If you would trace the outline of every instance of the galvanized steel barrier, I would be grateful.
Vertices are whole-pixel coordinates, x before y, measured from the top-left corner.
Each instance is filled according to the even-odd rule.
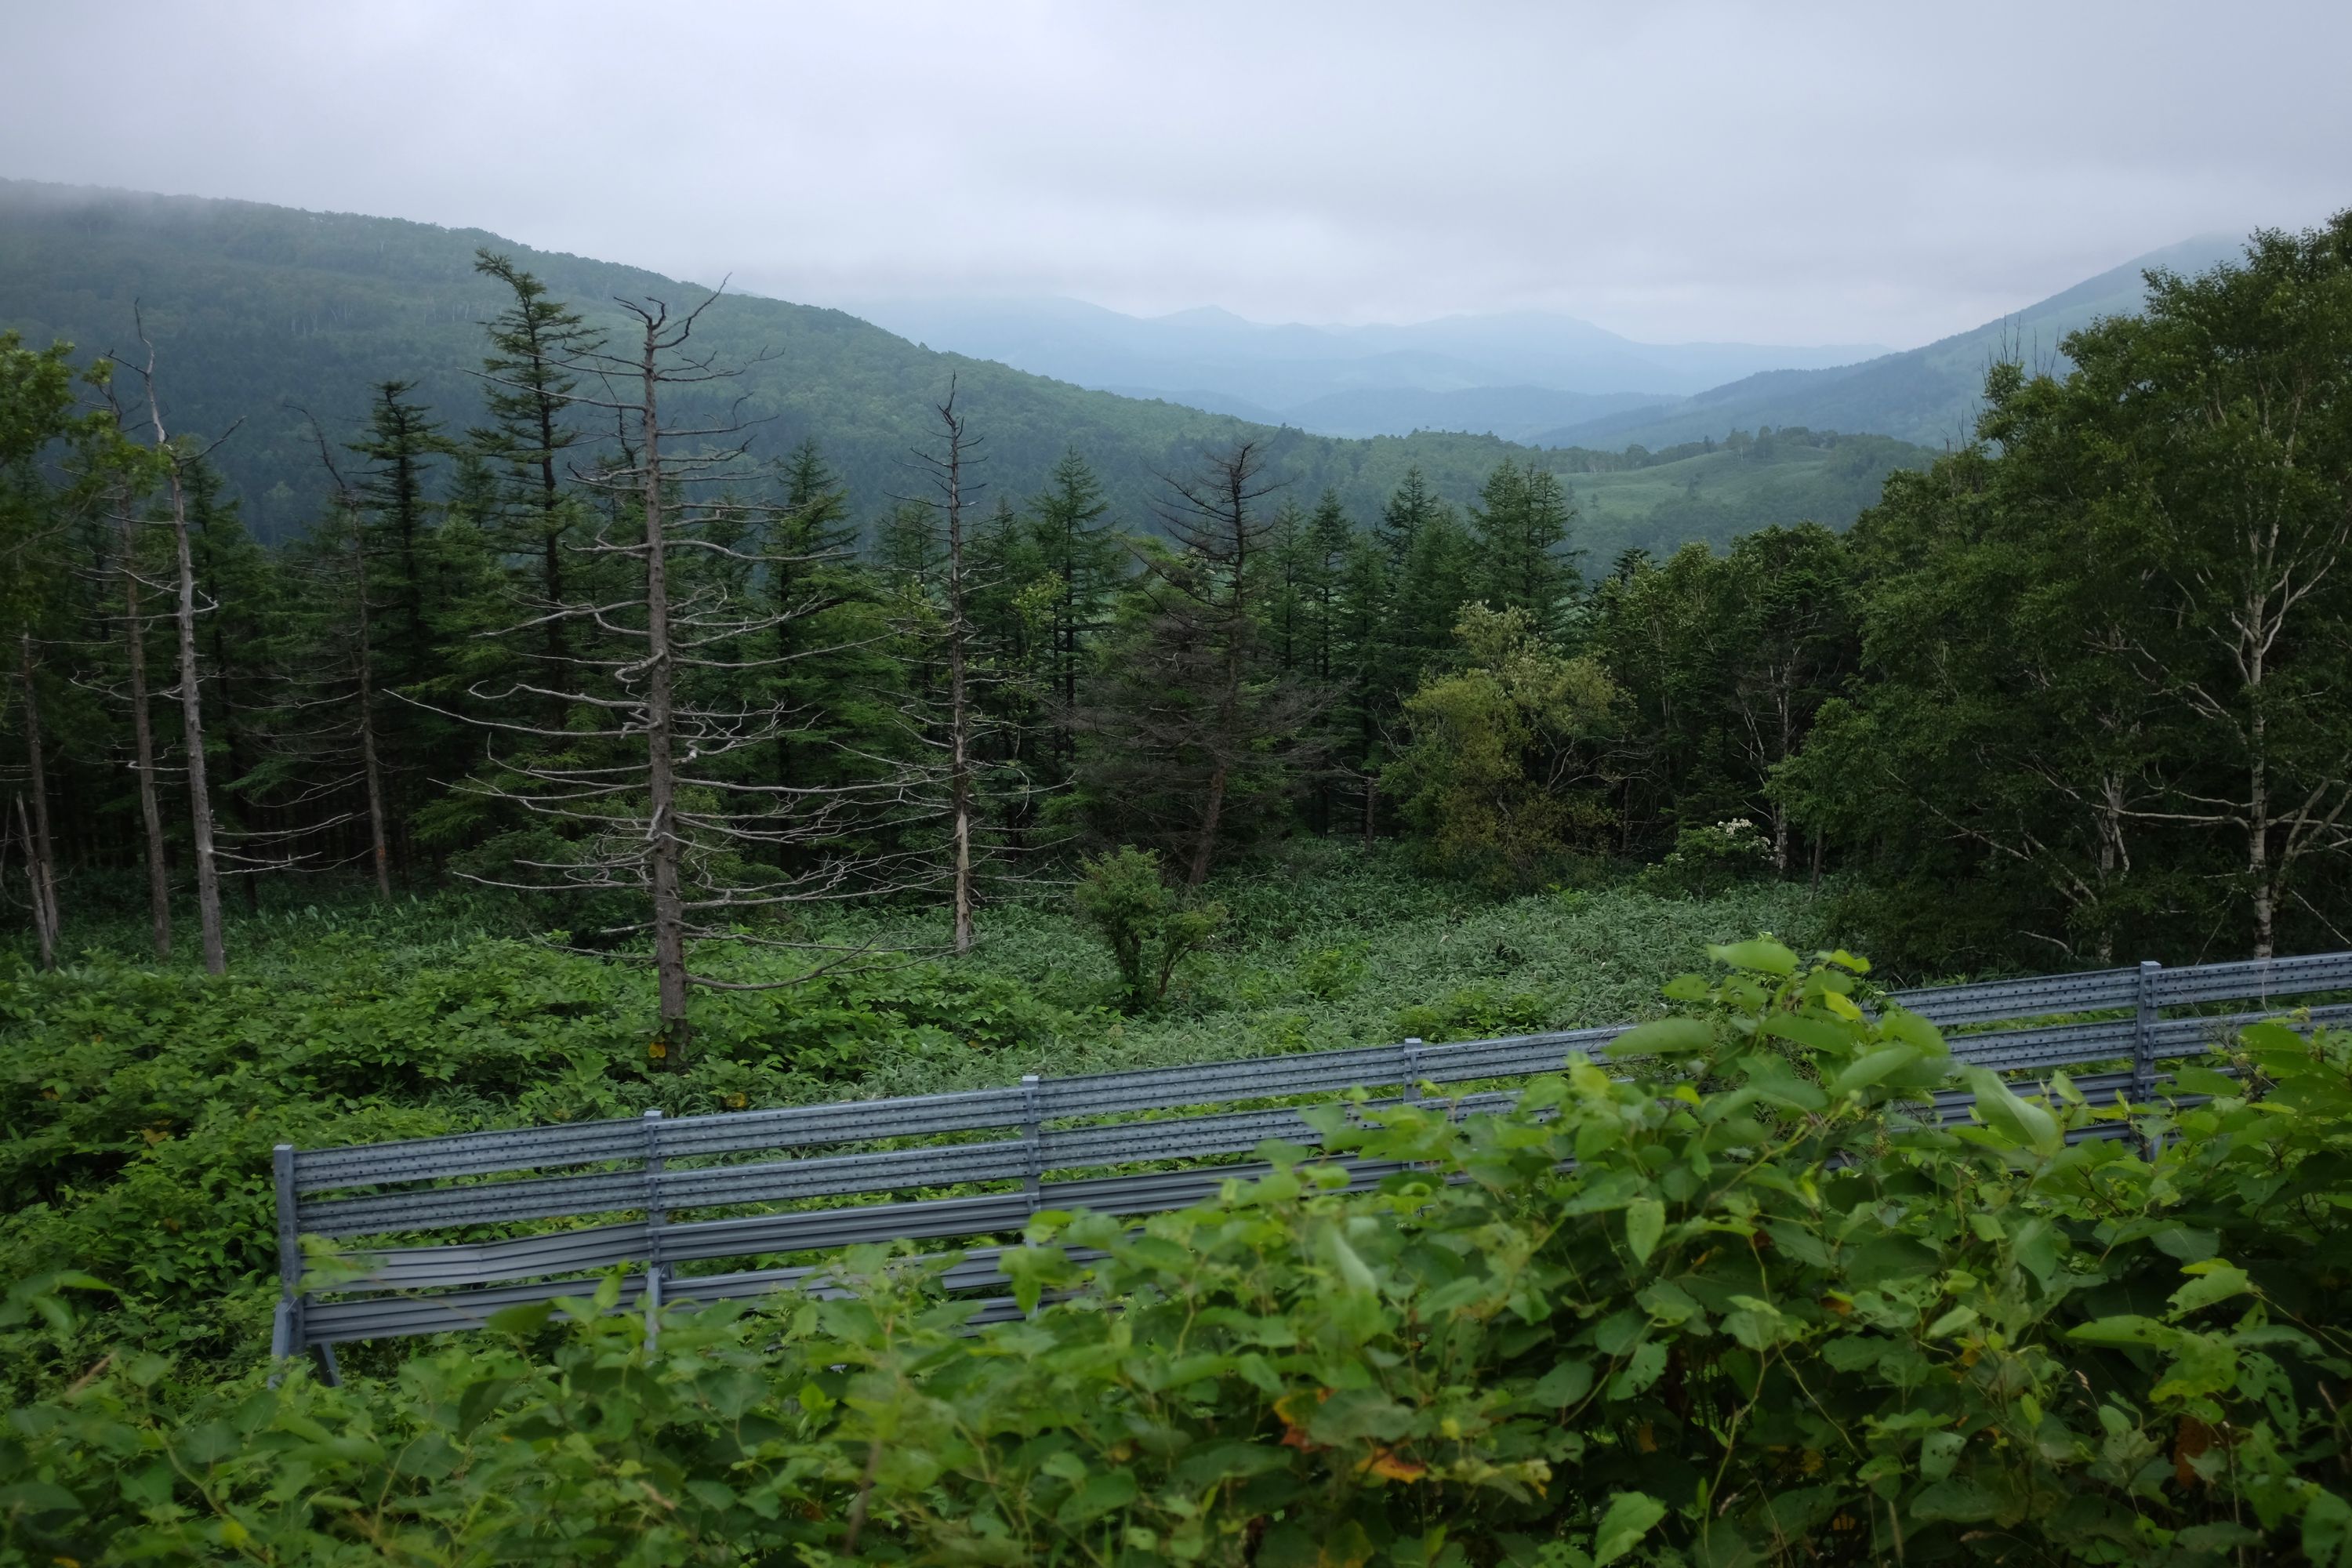
[[[1201,1109],[1369,1089],[1496,1083],[1557,1069],[1569,1051],[1596,1051],[1631,1024],[1469,1042],[1393,1045],[1058,1079],[1033,1077],[1002,1089],[668,1119],[652,1110],[640,1119],[461,1134],[375,1145],[274,1152],[282,1290],[273,1336],[275,1355],[313,1354],[331,1379],[335,1343],[479,1327],[502,1308],[588,1292],[602,1273],[629,1268],[621,1307],[657,1310],[664,1300],[717,1301],[792,1288],[831,1291],[823,1260],[693,1273],[694,1265],[820,1255],[862,1242],[920,1239],[962,1244],[1016,1235],[1041,1208],[1137,1215],[1186,1205],[1265,1167],[1231,1161],[1272,1138],[1315,1142],[1296,1103],[1269,1109]],[[2018,1074],[2099,1062],[2128,1064],[2077,1079],[2087,1094],[2147,1100],[2160,1088],[2163,1062],[2197,1054],[2229,1030],[2298,998],[2352,990],[2352,952],[2164,969],[2158,965],[1901,992],[1893,999],[1949,1031],[1959,1060]],[[452,1232],[467,1238],[348,1252],[363,1275],[306,1293],[301,1237],[380,1241]],[[950,1289],[1002,1287],[997,1245],[971,1246],[947,1277]],[[1454,1098],[1464,1111],[1508,1104],[1517,1091],[1499,1088]],[[1355,1161],[1353,1182],[1374,1185],[1396,1167]],[[1957,1089],[1937,1097],[1938,1114],[1965,1118],[1969,1097]],[[2319,1021],[2352,1021],[2352,1003],[2310,1008]],[[1139,1121],[1102,1121],[1171,1110],[1190,1114]],[[2113,1016],[2074,1023],[2032,1022],[2083,1014]],[[992,1190],[939,1197],[919,1194],[971,1186]]]

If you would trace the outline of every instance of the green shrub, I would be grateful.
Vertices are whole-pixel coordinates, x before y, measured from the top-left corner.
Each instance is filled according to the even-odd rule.
[[[2352,1338],[2337,1313],[2352,1255],[2352,1036],[2256,1026],[2179,1085],[2204,1103],[2142,1109],[2125,1138],[2068,1139],[2127,1124],[2056,1079],[2044,1104],[1973,1071],[1980,1120],[1948,1131],[1912,1120],[1955,1069],[1934,1029],[1896,1009],[1859,1009],[1861,963],[1754,942],[1719,950],[1729,972],[1673,987],[1687,1009],[1618,1041],[1623,1079],[1584,1059],[1530,1085],[1509,1111],[1453,1120],[1433,1103],[1323,1115],[1327,1149],[1404,1164],[1371,1192],[1300,1148],[1267,1147],[1276,1173],[1194,1208],[1145,1220],[1049,1213],[1005,1259],[1024,1316],[978,1330],[930,1288],[937,1272],[867,1248],[844,1260],[851,1298],[672,1315],[651,1352],[638,1319],[593,1312],[537,1356],[544,1309],[513,1309],[496,1333],[418,1355],[394,1379],[324,1391],[298,1372],[275,1392],[247,1377],[176,1407],[167,1358],[131,1347],[13,1417],[0,1446],[0,1562],[1203,1563],[1410,1565],[1822,1563],[2352,1563]],[[53,1292],[21,1291],[0,1314],[0,1353],[76,1360]]]
[[[1108,947],[1120,978],[1122,1005],[1130,1013],[1142,1012],[1164,1000],[1178,967],[1213,941],[1226,917],[1223,907],[1213,903],[1186,908],[1163,879],[1157,852],[1128,847],[1083,862],[1073,898],[1081,914],[1093,924]]]

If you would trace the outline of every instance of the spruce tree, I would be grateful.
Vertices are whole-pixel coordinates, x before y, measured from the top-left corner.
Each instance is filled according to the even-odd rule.
[[[1081,754],[1081,780],[1097,825],[1109,837],[1150,841],[1180,856],[1188,885],[1202,884],[1222,854],[1275,826],[1312,759],[1318,693],[1276,666],[1261,624],[1276,570],[1270,545],[1275,525],[1259,505],[1276,487],[1265,479],[1263,445],[1246,439],[1208,458],[1194,476],[1170,479],[1159,517],[1175,549],[1155,549],[1081,721],[1097,741]]]
[[[435,548],[439,510],[427,497],[427,477],[435,463],[453,449],[425,405],[410,397],[415,384],[394,379],[376,384],[367,435],[348,448],[366,462],[353,485],[371,585],[384,611],[373,626],[377,688],[395,699],[383,704],[382,741],[395,860],[404,877],[415,869],[414,817],[427,801],[435,773],[452,779],[467,771],[463,739],[449,717],[431,704],[451,700],[439,628],[451,584]]]
[[[1072,717],[1077,706],[1079,684],[1127,567],[1128,552],[1108,516],[1110,506],[1084,457],[1072,447],[1057,462],[1045,490],[1029,503],[1038,569],[1054,583],[1046,626],[1052,752],[1057,763],[1057,782],[1066,781],[1076,749]]]
[[[537,575],[532,597],[544,607],[562,604],[567,595],[567,550],[578,510],[568,500],[560,472],[563,458],[585,436],[566,416],[579,380],[576,364],[603,345],[603,337],[575,310],[551,298],[541,281],[507,258],[484,248],[476,251],[475,270],[507,286],[512,301],[486,325],[491,351],[482,360],[488,424],[470,432],[475,447],[505,468],[508,487],[500,526],[488,529],[500,549],[530,562]],[[541,625],[544,656],[553,667],[568,654],[566,617],[549,616]]]
[[[769,521],[765,559],[766,590],[773,618],[766,685],[768,698],[791,718],[778,729],[772,749],[773,781],[780,789],[820,789],[872,774],[876,752],[887,748],[887,700],[901,675],[890,648],[887,617],[873,569],[856,557],[857,531],[847,498],[814,438],[802,441],[784,464],[784,501]],[[774,847],[780,867],[791,870],[819,850],[812,843],[788,839]]]
[[[1491,473],[1481,490],[1481,505],[1470,512],[1476,543],[1478,596],[1495,608],[1524,610],[1530,633],[1541,638],[1556,635],[1579,581],[1567,545],[1573,513],[1559,477],[1531,462],[1523,467],[1507,459]]]

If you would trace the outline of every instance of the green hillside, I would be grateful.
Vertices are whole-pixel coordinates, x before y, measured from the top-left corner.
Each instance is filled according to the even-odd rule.
[[[1997,360],[2017,357],[2036,369],[2062,365],[2061,340],[2101,317],[2137,313],[2145,300],[2143,272],[2156,267],[2193,274],[2240,256],[2242,243],[2224,237],[2208,235],[2153,252],[1993,322],[1914,350],[1835,369],[1768,371],[1682,400],[1568,426],[1534,438],[1539,445],[1621,448],[1633,442],[1654,447],[1744,430],[1794,425],[1845,431],[1872,431],[1937,448],[1966,442],[1972,431],[1986,372]]]
[[[280,538],[314,516],[325,489],[299,406],[338,433],[354,428],[373,382],[412,379],[454,433],[478,419],[479,322],[501,304],[498,288],[471,270],[477,247],[505,250],[593,317],[613,319],[614,296],[693,299],[696,287],[625,266],[529,249],[486,232],[252,204],[0,180],[0,326],[39,343],[62,337],[90,352],[133,347],[133,301],[144,310],[176,427],[212,436],[244,421],[218,456],[257,533]],[[985,362],[926,350],[842,312],[744,295],[723,301],[709,317],[708,342],[725,362],[754,363],[731,388],[770,453],[817,437],[865,513],[919,484],[904,461],[952,376],[988,447],[990,481],[1002,492],[1025,499],[1068,446],[1087,454],[1131,526],[1146,523],[1155,475],[1186,467],[1202,446],[1263,429],[1304,500],[1332,484],[1358,516],[1370,516],[1412,466],[1422,466],[1438,493],[1465,503],[1496,463],[1527,451],[1489,437],[1436,434],[1354,441],[1274,430],[1176,405],[1088,391]],[[1811,519],[1841,526],[1873,498],[1883,473],[1922,456],[1883,445],[1836,451],[1792,447],[1785,461],[1728,475],[1706,463],[1694,471],[1584,475],[1596,455],[1558,450],[1540,457],[1599,505],[1582,545],[1597,555],[1631,543],[1723,538],[1773,523]],[[1836,471],[1867,449],[1869,474]]]

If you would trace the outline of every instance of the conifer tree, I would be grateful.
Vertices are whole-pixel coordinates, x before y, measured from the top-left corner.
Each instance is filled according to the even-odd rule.
[[[1073,718],[1077,707],[1080,680],[1126,569],[1127,552],[1108,518],[1111,510],[1098,480],[1075,447],[1066,451],[1052,472],[1047,488],[1030,503],[1039,572],[1054,583],[1045,635],[1049,642],[1053,755],[1058,760],[1060,780],[1066,780],[1076,754]]]
[[[415,383],[391,379],[373,387],[368,436],[349,445],[352,452],[367,460],[355,489],[368,521],[372,546],[385,566],[381,575],[387,597],[394,605],[398,625],[388,642],[389,675],[395,683],[422,679],[432,669],[434,639],[427,626],[430,567],[427,556],[433,517],[425,480],[431,463],[452,449],[425,406],[410,397]]]
[[[825,787],[877,776],[890,723],[887,703],[902,673],[890,652],[887,616],[871,569],[856,558],[857,531],[847,497],[813,438],[802,441],[783,465],[784,502],[770,520],[764,572],[773,621],[766,693],[793,716],[773,737],[773,782],[782,789]],[[776,846],[778,865],[788,870],[814,847],[791,841]]]
[[[1181,855],[1187,885],[1201,886],[1223,851],[1270,826],[1298,785],[1314,746],[1310,727],[1318,694],[1275,666],[1260,619],[1272,591],[1271,521],[1260,505],[1277,487],[1265,478],[1264,444],[1244,439],[1206,459],[1195,475],[1167,479],[1160,521],[1176,548],[1147,551],[1146,573],[1083,721],[1097,742],[1081,756],[1082,778],[1097,818],[1124,838],[1154,840]]]
[[[415,874],[416,819],[430,800],[436,777],[446,783],[467,771],[463,744],[452,717],[457,693],[449,689],[450,668],[442,650],[458,604],[470,587],[451,572],[437,535],[442,510],[427,494],[427,477],[436,462],[456,452],[425,406],[410,396],[415,384],[395,380],[376,384],[367,435],[347,447],[364,462],[351,488],[360,521],[360,543],[369,555],[368,580],[383,610],[372,626],[373,681],[386,697],[376,738],[389,798],[394,858],[404,878]]]
[[[488,424],[471,432],[474,446],[508,470],[503,526],[490,531],[501,550],[523,556],[535,565],[534,601],[550,608],[566,601],[567,557],[578,519],[559,475],[565,456],[586,437],[569,416],[569,403],[580,378],[571,367],[603,346],[604,339],[577,311],[551,298],[541,281],[505,256],[482,248],[476,251],[475,270],[507,286],[512,301],[486,325],[490,351],[482,360]],[[568,657],[567,617],[549,614],[540,624],[542,656],[553,666]]]
[[[1433,660],[1448,656],[1454,646],[1454,627],[1462,605],[1475,598],[1475,544],[1452,505],[1433,500],[1417,508],[1406,551],[1396,566],[1390,624],[1391,649],[1386,682],[1398,701],[1417,684],[1423,671]]]
[[[1423,531],[1444,503],[1430,493],[1423,470],[1417,465],[1408,468],[1403,479],[1384,507],[1375,533],[1393,567],[1402,568],[1412,556]]]
[[[1475,584],[1479,596],[1495,608],[1523,610],[1529,631],[1538,637],[1554,637],[1579,581],[1566,545],[1573,515],[1559,477],[1531,462],[1523,467],[1507,459],[1491,473],[1481,489],[1481,505],[1471,511],[1478,560]]]
[[[40,667],[55,634],[70,629],[61,620],[69,592],[74,548],[72,523],[92,497],[67,492],[55,470],[72,447],[100,447],[108,434],[102,416],[78,413],[76,381],[104,383],[102,371],[76,375],[63,342],[44,350],[26,349],[14,331],[0,333],[0,631],[16,701],[0,705],[18,710],[25,773],[0,819],[0,843],[12,839],[23,847],[25,877],[39,961],[44,969],[54,965],[60,931],[56,839],[51,826],[52,769],[43,711],[56,695]]]
[[[775,736],[797,721],[789,706],[756,684],[774,674],[777,610],[757,577],[775,565],[764,548],[782,507],[757,499],[743,427],[730,421],[699,426],[677,416],[677,393],[733,377],[692,339],[715,294],[677,313],[657,299],[621,303],[636,323],[625,352],[592,350],[563,366],[581,380],[569,400],[616,420],[615,454],[583,480],[608,497],[614,523],[585,547],[613,568],[615,583],[593,601],[572,600],[551,611],[597,633],[600,646],[571,655],[564,690],[514,677],[471,688],[471,721],[491,732],[499,766],[467,787],[539,819],[552,837],[519,841],[504,869],[473,874],[527,890],[586,897],[620,910],[598,933],[606,942],[644,940],[657,980],[657,1032],[649,1048],[657,1059],[682,1065],[692,1038],[688,997],[695,986],[757,989],[795,984],[850,955],[785,923],[797,907],[843,896],[850,883],[890,887],[890,868],[857,865],[837,849],[783,871],[773,863],[780,845],[843,846],[862,812],[905,808],[920,781],[904,770],[846,786],[778,785],[770,764]],[[781,978],[730,975],[701,955],[721,943],[821,953],[808,967]],[[514,714],[516,704],[556,697],[595,719],[556,736]]]

